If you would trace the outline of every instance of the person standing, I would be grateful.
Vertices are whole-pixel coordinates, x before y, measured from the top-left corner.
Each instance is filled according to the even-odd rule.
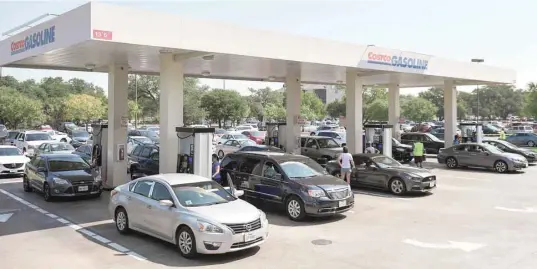
[[[371,143],[368,143],[366,144],[365,153],[374,154],[380,152],[375,148],[373,147]]]
[[[217,183],[222,184],[222,182],[220,172],[220,163],[217,154],[212,154],[212,179],[217,182]]]
[[[422,168],[423,168],[422,163],[424,161],[425,149],[423,144],[421,141],[417,141],[413,143],[413,154],[416,166]]]
[[[339,155],[338,160],[339,166],[340,164],[340,169],[341,179],[346,180],[346,181],[350,186],[350,179],[351,171],[354,165],[353,159],[352,155],[348,152],[348,148],[346,146],[344,147],[343,148],[343,153]]]
[[[504,140],[506,139],[506,135],[503,127],[499,132],[499,138],[500,140]]]

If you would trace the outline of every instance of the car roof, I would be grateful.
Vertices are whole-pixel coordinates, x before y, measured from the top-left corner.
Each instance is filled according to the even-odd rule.
[[[368,157],[370,158],[378,156],[384,156],[383,154],[373,153],[357,153],[359,154],[354,154],[351,156],[356,157]]]
[[[146,179],[158,179],[168,183],[170,185],[177,185],[193,183],[204,182],[212,181],[211,179],[203,177],[198,175],[183,173],[164,173],[166,174],[151,175],[153,176],[143,177]]]
[[[27,130],[29,131],[24,131],[25,134],[42,133],[46,134],[47,132],[39,130]]]
[[[308,138],[323,139],[333,139],[332,137],[322,136],[315,136],[307,135],[305,136],[301,136],[301,138]]]
[[[229,155],[242,156],[251,156],[253,155],[257,157],[269,157],[277,161],[284,160],[308,159],[308,157],[302,155],[298,155],[287,153],[278,152],[260,151],[238,151],[233,153]]]
[[[130,136],[130,138],[135,139],[139,138],[146,139],[144,138],[150,139],[144,136]]]
[[[39,156],[43,158],[51,159],[60,158],[75,157],[80,158],[80,156],[76,154],[40,154]]]
[[[0,145],[0,148],[17,148],[17,147],[9,145]]]

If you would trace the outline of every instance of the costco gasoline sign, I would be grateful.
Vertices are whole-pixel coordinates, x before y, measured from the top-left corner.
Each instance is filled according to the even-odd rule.
[[[20,53],[55,42],[55,25],[48,28],[31,34],[27,36],[23,39],[17,40],[11,43],[11,55],[19,54]]]

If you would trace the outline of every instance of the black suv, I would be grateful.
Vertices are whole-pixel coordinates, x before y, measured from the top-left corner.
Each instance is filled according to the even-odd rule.
[[[231,177],[233,184],[236,188],[245,192],[245,198],[255,199],[273,203],[284,208],[290,219],[298,221],[308,215],[313,216],[325,216],[337,214],[350,210],[354,205],[354,195],[349,185],[342,180],[329,174],[316,162],[305,156],[273,152],[235,152],[225,156],[221,163],[221,178]]]
[[[445,142],[439,139],[435,136],[429,133],[414,132],[405,133],[401,134],[401,142],[404,144],[412,145],[414,142],[419,141],[423,143],[426,153],[434,154],[438,154],[440,148],[445,148]]]
[[[159,172],[159,146],[152,144],[142,144],[136,146],[128,156],[129,167],[130,169],[131,179],[133,179],[144,176],[158,174]]]

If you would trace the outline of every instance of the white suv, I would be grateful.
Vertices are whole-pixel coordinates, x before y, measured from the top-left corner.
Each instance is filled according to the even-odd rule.
[[[49,134],[43,131],[25,131],[20,133],[19,133],[15,139],[15,143],[16,147],[20,149],[26,156],[33,156],[35,149],[41,145],[42,143],[47,142],[53,141]]]

